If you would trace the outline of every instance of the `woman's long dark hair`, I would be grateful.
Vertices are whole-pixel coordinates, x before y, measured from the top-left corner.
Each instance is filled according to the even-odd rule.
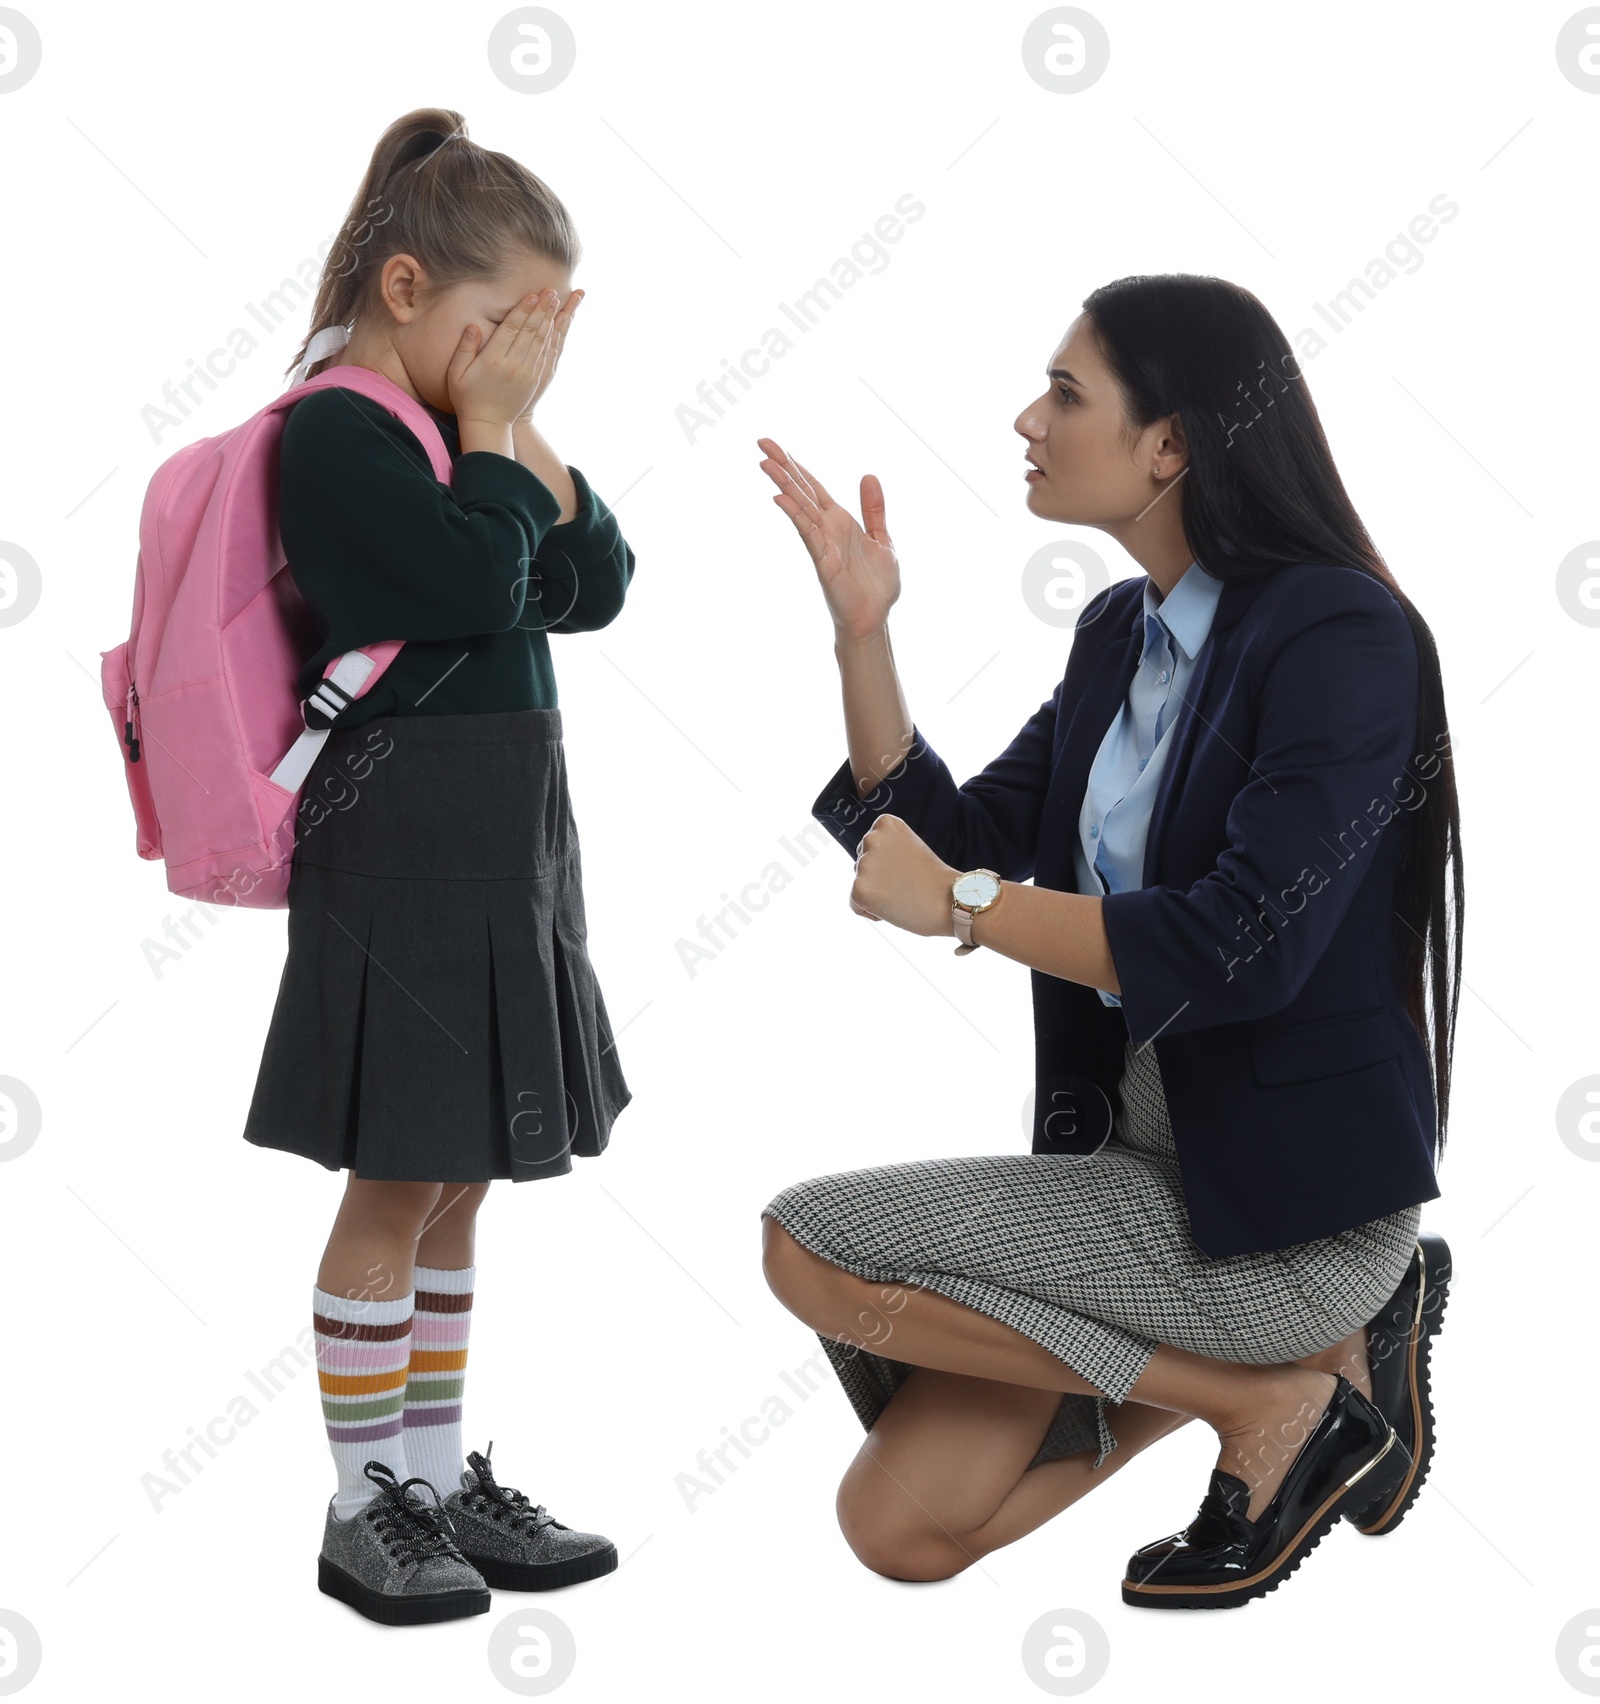
[[[1121,388],[1132,428],[1141,430],[1169,414],[1179,415],[1190,454],[1181,492],[1183,527],[1197,562],[1223,581],[1253,580],[1294,564],[1331,563],[1359,568],[1381,582],[1404,608],[1415,636],[1421,672],[1417,752],[1440,755],[1441,769],[1425,786],[1425,802],[1413,811],[1395,887],[1402,987],[1408,1015],[1430,1050],[1437,1111],[1436,1152],[1444,1150],[1461,973],[1464,891],[1459,809],[1437,648],[1429,627],[1396,582],[1361,521],[1341,481],[1297,359],[1274,318],[1254,295],[1233,283],[1209,276],[1173,274],[1122,278],[1097,289],[1082,302],[1103,353]]]

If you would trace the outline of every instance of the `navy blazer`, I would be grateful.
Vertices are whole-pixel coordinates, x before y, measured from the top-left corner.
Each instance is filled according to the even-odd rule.
[[[1441,757],[1414,750],[1420,681],[1417,647],[1405,612],[1383,583],[1353,567],[1301,564],[1224,587],[1182,709],[1152,811],[1141,889],[1103,896],[1103,914],[1123,1005],[1108,1008],[1093,987],[1032,970],[1036,1081],[1033,1152],[1092,1153],[1110,1135],[1127,1042],[1155,1044],[1193,1237],[1210,1258],[1271,1249],[1330,1235],[1440,1194],[1434,1170],[1436,1113],[1427,1050],[1403,1006],[1395,896],[1397,861]],[[1000,756],[960,787],[919,729],[902,764],[862,801],[845,760],[819,794],[811,811],[853,858],[871,822],[892,811],[954,868],[988,867],[1009,880],[1077,892],[1072,843],[1093,759],[1139,665],[1143,575],[1100,593],[1079,616],[1063,680]]]

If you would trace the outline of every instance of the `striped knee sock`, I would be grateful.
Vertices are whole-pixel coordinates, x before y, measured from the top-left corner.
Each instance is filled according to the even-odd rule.
[[[461,1429],[462,1401],[472,1303],[475,1266],[446,1270],[419,1265],[414,1268],[414,1319],[403,1416],[406,1453],[411,1473],[421,1475],[435,1487],[441,1499],[459,1488],[464,1465]]]
[[[355,1515],[378,1491],[362,1470],[369,1460],[382,1460],[401,1480],[407,1476],[402,1419],[411,1343],[413,1304],[411,1295],[380,1301],[350,1299],[314,1288],[315,1347],[324,1418],[339,1477],[333,1512],[341,1520]]]

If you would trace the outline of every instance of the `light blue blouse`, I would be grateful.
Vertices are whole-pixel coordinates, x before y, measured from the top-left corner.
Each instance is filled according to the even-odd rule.
[[[1198,656],[1208,636],[1223,583],[1194,562],[1163,600],[1154,580],[1147,578],[1143,594],[1144,632],[1142,653],[1125,699],[1102,740],[1092,766],[1080,814],[1074,853],[1078,892],[1093,895],[1142,888],[1144,856],[1153,803],[1171,744],[1170,735]],[[1120,996],[1097,989],[1104,1005],[1121,1006]]]

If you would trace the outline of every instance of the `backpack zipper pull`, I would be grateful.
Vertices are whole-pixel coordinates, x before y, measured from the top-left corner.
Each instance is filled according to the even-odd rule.
[[[130,683],[126,699],[125,743],[128,748],[128,761],[134,763],[140,761],[140,744],[136,731],[138,716],[138,696],[134,685]]]

